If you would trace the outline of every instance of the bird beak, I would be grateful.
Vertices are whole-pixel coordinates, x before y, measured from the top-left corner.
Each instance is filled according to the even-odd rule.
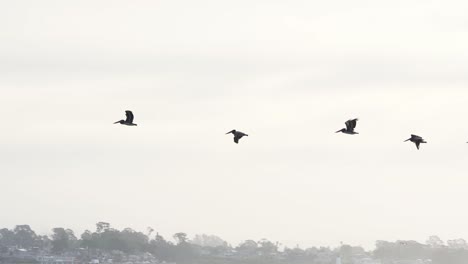
[[[117,121],[112,124],[116,124],[120,122],[121,121]]]
[[[342,131],[340,130],[339,130],[334,133],[338,133]]]
[[[228,132],[225,134],[229,134],[234,132],[232,131]]]
[[[404,141],[405,142],[406,142],[410,140],[411,138]]]

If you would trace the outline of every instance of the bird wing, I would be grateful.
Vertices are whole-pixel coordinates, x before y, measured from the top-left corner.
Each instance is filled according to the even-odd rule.
[[[420,141],[416,141],[418,142],[415,142],[417,148],[419,151],[419,147],[421,142]]]
[[[345,122],[345,126],[346,125],[348,131],[353,131],[356,126],[358,119],[351,119],[353,120],[349,120]]]
[[[133,113],[130,111],[129,110],[125,111],[126,113],[126,122],[129,123],[133,123],[134,117]]]
[[[242,137],[246,135],[247,134],[241,133],[243,132],[239,132],[235,134],[234,139],[234,140],[237,144],[238,142]]]

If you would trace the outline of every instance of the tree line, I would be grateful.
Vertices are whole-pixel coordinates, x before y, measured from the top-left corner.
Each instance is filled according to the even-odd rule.
[[[11,229],[4,228],[0,230],[0,253],[5,254],[13,248],[30,250],[35,249],[55,255],[61,255],[78,251],[85,251],[90,254],[97,255],[105,253],[110,254],[124,254],[135,255],[149,253],[162,261],[184,263],[263,263],[274,264],[278,263],[299,264],[306,263],[325,264],[334,263],[339,256],[344,264],[353,264],[358,258],[377,259],[384,264],[404,260],[432,260],[432,264],[468,264],[468,245],[464,239],[456,239],[445,242],[436,236],[430,237],[424,244],[414,241],[377,241],[375,249],[371,251],[367,251],[360,247],[345,245],[336,248],[322,247],[314,247],[303,249],[298,246],[294,248],[281,247],[280,243],[264,239],[258,241],[252,240],[246,240],[234,247],[219,237],[206,235],[197,235],[191,239],[183,232],[175,233],[169,241],[149,227],[145,232],[136,231],[130,228],[119,230],[111,227],[110,223],[98,222],[94,231],[86,230],[78,238],[73,230],[61,227],[53,228],[50,236],[39,235],[28,225],[18,225]]]

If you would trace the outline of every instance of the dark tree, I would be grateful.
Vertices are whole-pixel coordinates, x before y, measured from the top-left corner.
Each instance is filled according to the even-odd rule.
[[[101,233],[106,231],[110,229],[110,224],[106,222],[98,222],[96,225],[96,233]]]
[[[0,229],[0,246],[7,247],[14,246],[16,243],[15,233],[12,231],[6,228],[2,228],[4,229]]]
[[[181,233],[177,233],[173,235],[173,238],[176,240],[177,244],[182,244],[187,242],[187,234],[185,233],[179,232]]]
[[[52,252],[56,254],[60,254],[66,252],[70,247],[69,237],[65,229],[63,228],[53,228],[52,230],[53,234],[51,235],[52,243]]]
[[[35,232],[33,231],[29,225],[17,225],[14,229],[13,231],[15,235],[15,239],[16,245],[21,247],[24,248],[30,248],[34,246],[36,242],[37,236]]]

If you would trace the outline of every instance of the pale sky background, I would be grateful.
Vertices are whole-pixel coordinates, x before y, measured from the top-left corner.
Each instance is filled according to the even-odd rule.
[[[468,236],[466,207],[468,179],[468,22],[466,1],[429,0],[355,1],[178,0],[126,1],[121,0],[39,1],[0,1],[0,109],[3,114],[0,142],[1,176],[1,227],[13,228],[17,224],[29,224],[42,234],[57,226],[73,228],[80,235],[84,229],[94,230],[96,221],[107,221],[117,228],[131,227],[143,231],[150,225],[168,238],[176,232],[216,234],[234,245],[243,240],[266,238],[292,246],[337,245],[341,242],[372,247],[376,240],[414,239],[424,242],[429,235],[437,234],[444,240]],[[344,126],[344,120],[360,117],[357,137],[333,133]],[[123,118],[126,109],[134,110],[137,128],[111,124]],[[412,133],[423,136],[428,142],[418,152],[413,143],[402,143]],[[234,128],[250,134],[237,145],[225,133]]]

